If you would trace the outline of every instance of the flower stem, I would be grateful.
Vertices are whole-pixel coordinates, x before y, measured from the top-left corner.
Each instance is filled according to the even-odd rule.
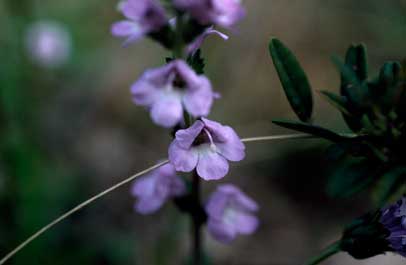
[[[192,257],[193,265],[201,265],[202,257],[202,234],[201,232],[202,222],[201,217],[196,214],[195,213],[192,217]],[[195,205],[201,205],[200,178],[195,170],[193,174],[192,185],[192,197],[195,202]]]
[[[323,261],[327,259],[333,255],[338,253],[339,251],[340,253],[340,245],[341,241],[337,241],[326,248],[317,256],[313,258],[307,263],[304,265],[314,265],[318,264]]]

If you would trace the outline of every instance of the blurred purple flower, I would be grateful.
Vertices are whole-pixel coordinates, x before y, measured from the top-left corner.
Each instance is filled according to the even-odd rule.
[[[28,27],[26,38],[26,44],[29,55],[33,61],[44,67],[57,67],[65,63],[68,59],[71,53],[71,37],[69,33],[63,25],[52,21],[40,21],[32,24]]]
[[[258,227],[259,221],[255,214],[259,208],[256,202],[254,201],[235,186],[230,184],[224,184],[218,186],[217,190],[212,194],[206,206],[206,211],[208,215],[208,231],[215,239],[223,243],[228,243],[235,239],[238,234],[248,235],[254,233]]]
[[[182,121],[183,117],[183,111],[185,110],[194,117],[207,116],[209,112],[216,94],[213,93],[210,81],[204,75],[197,75],[183,60],[175,60],[162,67],[146,71],[136,83],[131,88],[134,102],[139,105],[149,107],[152,119],[155,123],[164,127],[173,127]]]
[[[182,179],[178,176],[176,174],[174,167],[170,164],[166,164],[147,175],[135,181],[132,187],[132,195],[138,198],[138,199],[135,205],[135,210],[141,214],[150,214],[155,212],[160,209],[165,202],[171,198],[183,195],[186,191],[185,185]]]
[[[382,210],[382,215],[380,221],[383,225],[389,232],[389,236],[387,238],[389,245],[394,251],[403,256],[406,257],[406,197],[403,197],[400,201]]]
[[[168,19],[165,13],[164,9],[157,0],[128,0],[121,3],[120,2],[119,9],[127,19],[119,22],[114,23],[111,30],[113,35],[119,37],[126,37],[125,45],[134,42],[138,40],[147,34],[158,30],[168,23]]]
[[[227,174],[229,169],[229,165],[227,160],[232,161],[241,161],[245,156],[245,147],[236,133],[230,126],[224,126],[219,123],[203,118],[197,121],[190,127],[184,130],[180,130],[176,132],[176,137],[169,147],[169,159],[177,171],[185,172],[189,172],[196,168],[199,176],[206,180],[215,180],[223,178]]]
[[[185,11],[189,12],[198,22],[204,25],[214,24],[219,25],[225,27],[231,27],[245,16],[245,11],[241,4],[241,0],[174,0],[174,5],[178,8]]]
[[[188,45],[187,50],[187,54],[193,54],[200,48],[204,41],[207,37],[214,34],[219,36],[220,37],[225,40],[228,40],[229,37],[221,32],[213,29],[215,28],[212,26],[208,28],[199,36],[190,44]]]

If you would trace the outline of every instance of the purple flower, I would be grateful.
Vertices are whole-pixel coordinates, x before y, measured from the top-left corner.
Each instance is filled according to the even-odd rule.
[[[33,23],[28,28],[26,36],[26,44],[28,53],[32,60],[42,66],[52,68],[61,66],[68,60],[71,54],[72,47],[71,43],[72,43],[71,37],[65,26],[57,22],[44,20]]]
[[[175,60],[162,67],[146,71],[138,81],[132,86],[131,91],[133,96],[133,100],[136,104],[150,108],[150,113],[153,120],[156,124],[166,127],[173,127],[183,120],[183,111],[185,110],[194,117],[208,116],[214,98],[216,95],[212,90],[210,81],[204,75],[197,75],[183,60]]]
[[[229,165],[227,160],[232,161],[241,161],[245,156],[245,147],[236,133],[230,126],[224,126],[219,123],[203,118],[194,123],[190,128],[177,131],[176,137],[169,147],[169,159],[177,171],[185,172],[189,172],[196,168],[199,176],[206,180],[215,180],[223,178],[227,174],[229,169]]]
[[[248,235],[254,233],[259,225],[259,221],[255,214],[259,208],[256,202],[246,195],[240,189],[233,185],[229,184],[218,185],[217,190],[212,194],[206,206],[206,211],[208,215],[208,232],[217,240],[224,243],[228,243],[235,239],[238,234]]]
[[[204,41],[207,37],[214,34],[219,36],[220,37],[225,40],[228,40],[229,37],[219,31],[216,30],[215,31],[213,26],[212,26],[208,28],[200,35],[190,44],[188,45],[187,50],[187,54],[193,54],[200,48]]]
[[[204,25],[215,24],[225,27],[231,27],[245,16],[245,11],[241,4],[241,0],[174,0],[174,5],[178,8],[185,11],[189,12],[198,22]]]
[[[160,209],[165,202],[171,198],[183,195],[186,191],[185,185],[182,179],[178,176],[176,174],[174,167],[170,164],[166,164],[147,175],[135,181],[132,187],[132,195],[138,198],[138,199],[135,205],[135,210],[141,214],[150,214],[155,212]]]
[[[128,0],[120,4],[119,8],[127,19],[119,22],[114,23],[111,30],[113,35],[119,37],[126,37],[127,39],[125,43],[126,44],[137,41],[145,35],[158,30],[168,23],[168,19],[162,6],[155,0]]]
[[[406,257],[406,197],[403,197],[400,201],[382,210],[382,215],[380,221],[383,225],[389,232],[389,236],[387,238],[390,248],[395,252],[405,257]]]

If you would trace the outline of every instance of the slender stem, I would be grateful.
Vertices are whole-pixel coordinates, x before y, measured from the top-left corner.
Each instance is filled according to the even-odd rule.
[[[200,217],[195,214],[192,218],[192,223],[193,237],[192,241],[193,247],[192,251],[193,265],[199,265],[201,264],[202,256],[202,236],[201,229],[202,223]],[[194,200],[196,204],[194,205],[201,205],[201,203],[200,178],[195,170],[194,172],[192,182],[192,192],[193,200]]]
[[[304,265],[314,265],[318,264],[323,261],[327,259],[333,255],[338,253],[340,250],[340,241],[337,241],[329,246],[325,249],[317,256],[313,258],[307,263]]]
[[[47,231],[57,224],[76,212],[87,206],[98,199],[108,194],[124,185],[141,176],[169,162],[167,159],[138,173],[118,183],[98,194],[85,201],[67,212],[56,219],[41,229],[26,240],[22,243],[0,260],[0,265],[1,265],[8,261],[12,257],[16,254],[27,245]]]
[[[296,139],[311,139],[317,138],[319,137],[315,136],[309,134],[290,134],[286,135],[282,135],[266,136],[257,137],[245,138],[242,139],[242,142],[253,142],[270,141],[277,140]]]

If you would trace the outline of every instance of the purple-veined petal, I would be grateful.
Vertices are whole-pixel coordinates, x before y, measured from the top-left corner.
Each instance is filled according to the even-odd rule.
[[[222,156],[213,150],[211,150],[211,147],[207,147],[206,150],[199,150],[199,159],[197,165],[197,172],[200,177],[206,180],[217,180],[222,178],[228,173],[229,167],[227,160]]]
[[[155,101],[152,106],[151,111],[151,117],[155,123],[164,127],[168,128],[173,127],[181,121],[183,114],[183,110],[181,102],[179,98],[172,96],[161,96],[160,99]]]
[[[169,148],[168,152],[170,163],[174,166],[177,171],[184,172],[190,172],[196,167],[198,160],[198,155],[196,151],[192,149],[185,149],[179,146],[178,141],[175,139],[171,144]]]

